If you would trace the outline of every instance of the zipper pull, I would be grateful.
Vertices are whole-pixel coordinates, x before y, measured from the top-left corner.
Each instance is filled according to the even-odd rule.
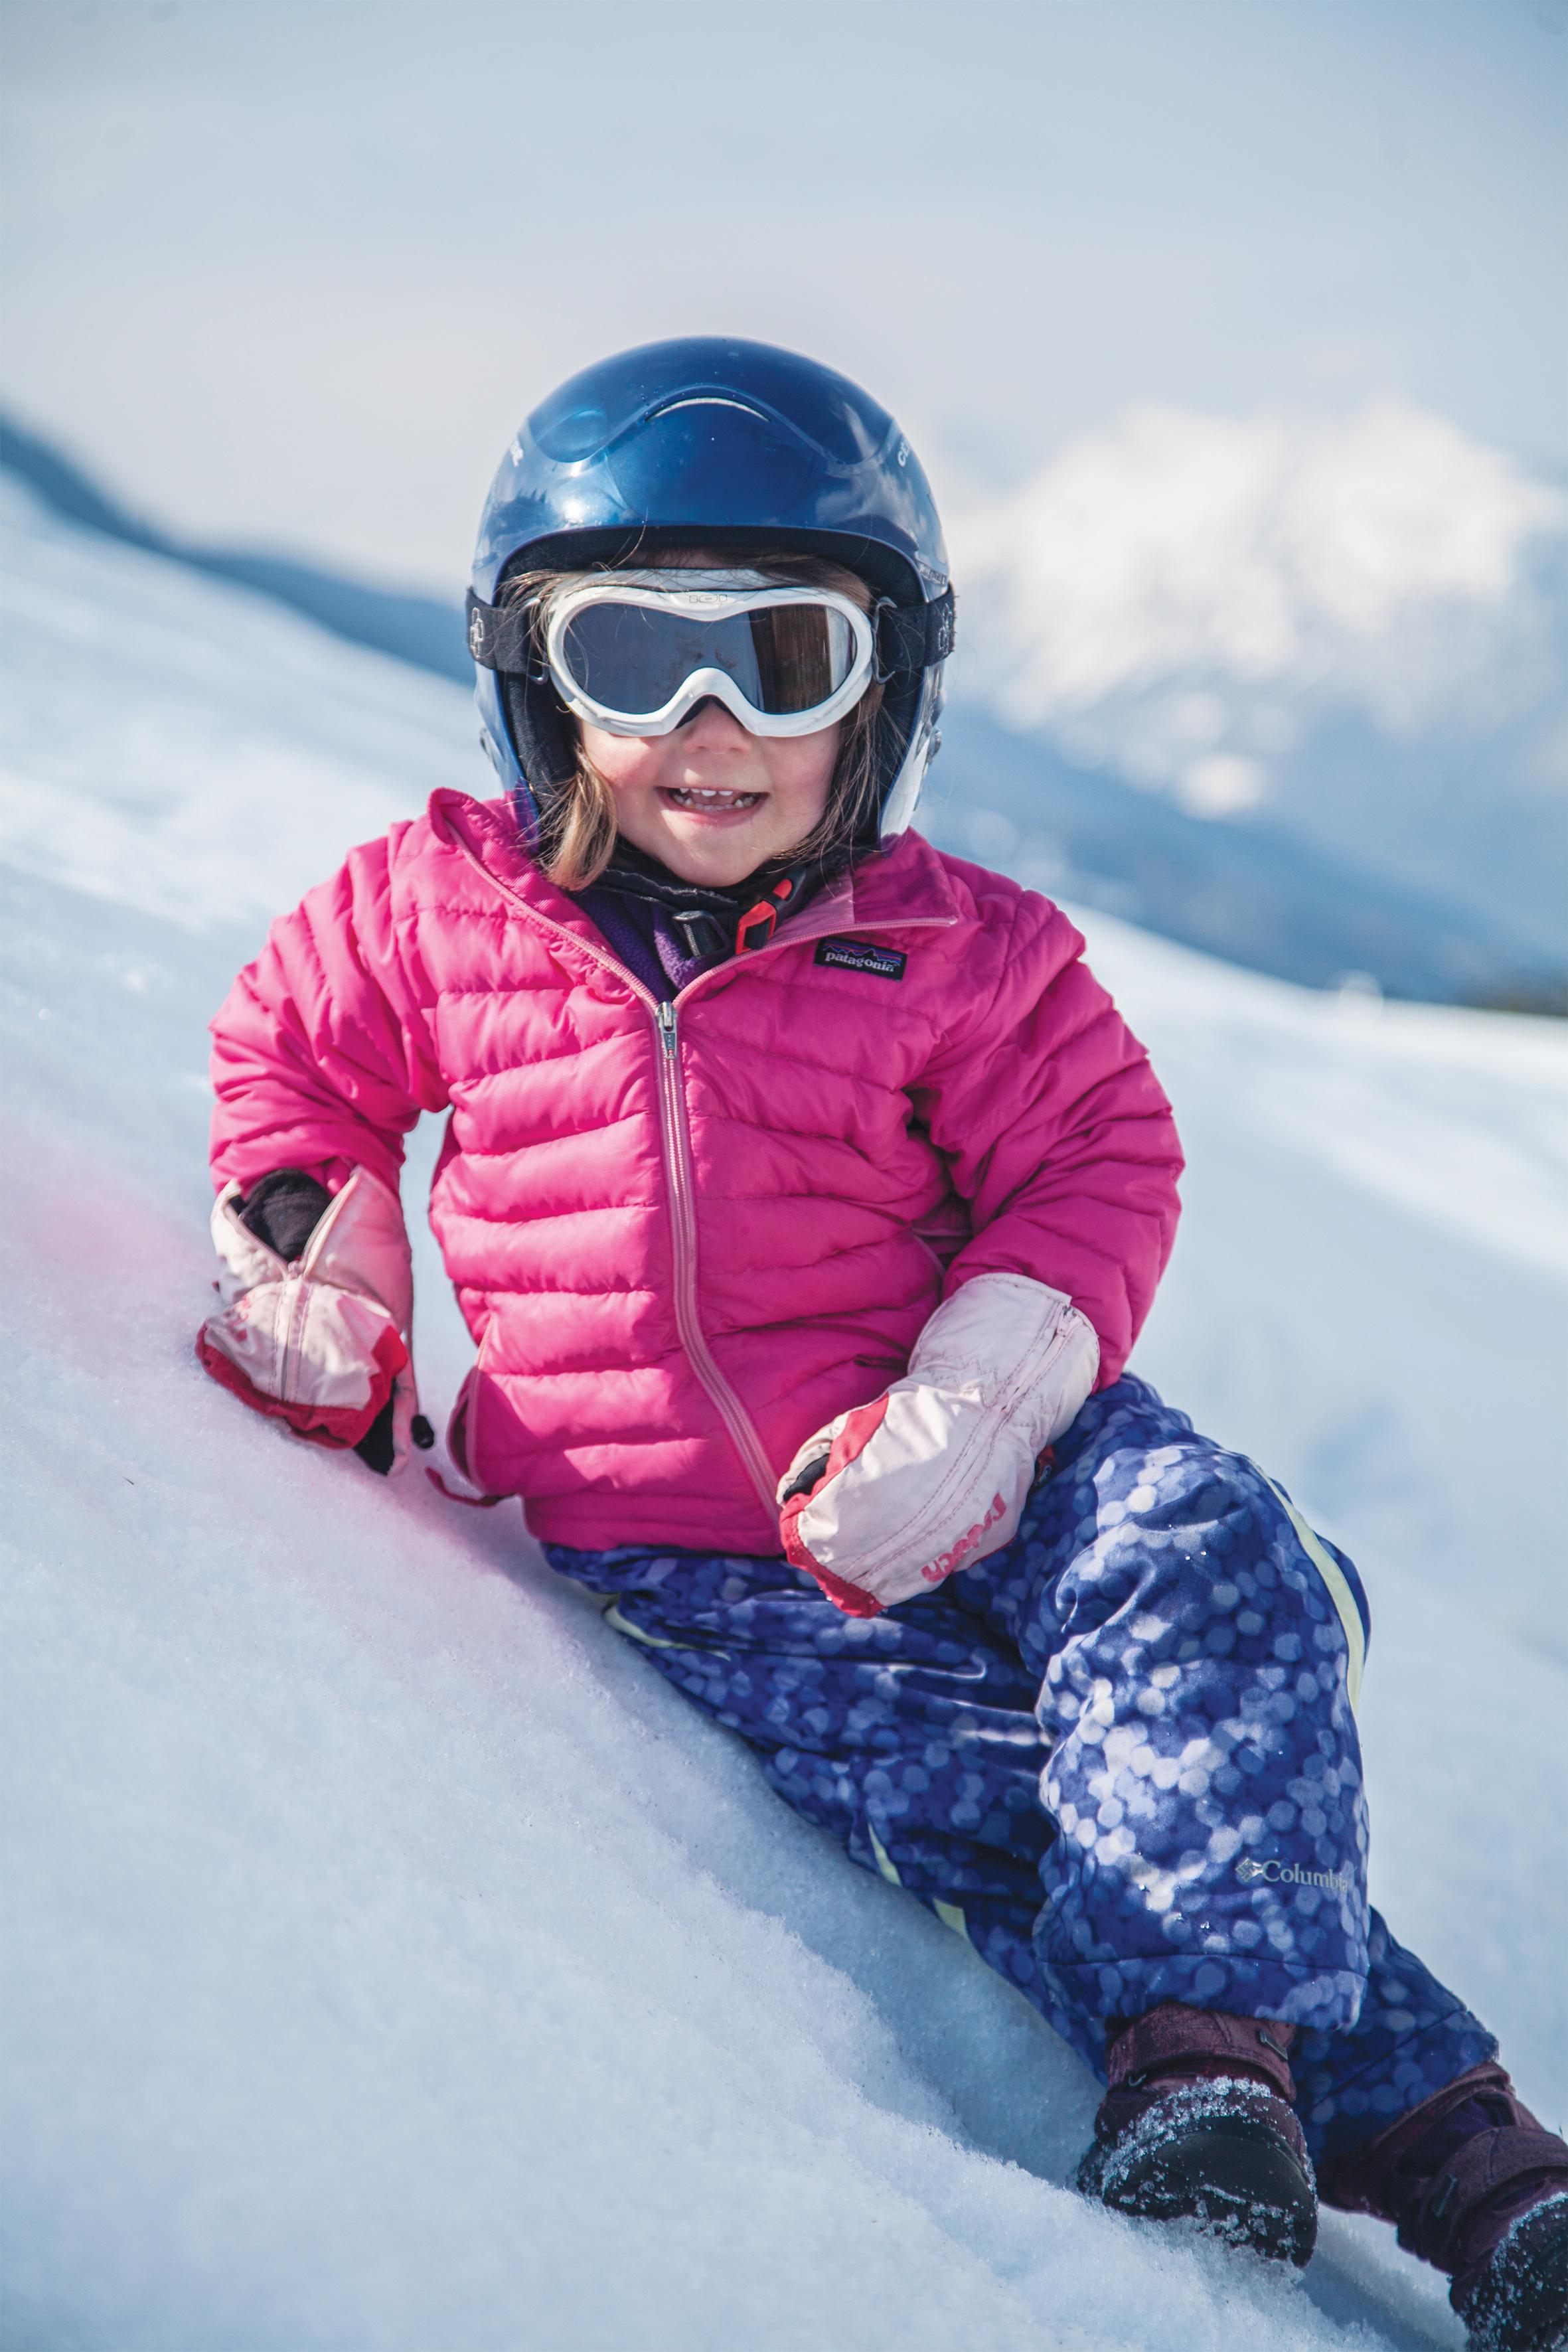
[[[657,1017],[661,1041],[667,1054],[673,1055],[677,1049],[677,1017],[674,1003],[662,1000],[658,1007]]]

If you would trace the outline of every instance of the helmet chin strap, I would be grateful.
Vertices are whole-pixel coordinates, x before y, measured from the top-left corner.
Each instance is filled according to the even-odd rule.
[[[741,918],[735,929],[734,952],[744,953],[766,945],[773,936],[780,918],[802,893],[807,870],[804,866],[782,874]]]
[[[505,711],[521,772],[531,791],[542,797],[568,784],[577,771],[577,745],[574,724],[550,683],[520,671],[504,674],[501,680]]]
[[[648,854],[621,840],[596,887],[665,906],[694,954],[704,956],[752,952],[771,941],[782,916],[806,898],[822,877],[821,868],[809,862],[790,866],[766,880],[752,876],[731,887],[689,882],[672,874]]]
[[[793,901],[804,894],[809,869],[802,866],[780,876],[758,896],[749,885],[739,886],[733,897],[752,901],[736,919],[729,908],[722,916],[705,909],[674,910],[673,918],[694,954],[706,956],[721,952],[741,954],[766,946],[773,937],[780,919]]]

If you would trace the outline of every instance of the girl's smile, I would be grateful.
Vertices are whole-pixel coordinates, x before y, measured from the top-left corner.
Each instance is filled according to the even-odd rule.
[[[718,787],[664,787],[660,795],[669,805],[697,814],[721,816],[743,813],[759,805],[763,795],[755,792],[737,792]]]

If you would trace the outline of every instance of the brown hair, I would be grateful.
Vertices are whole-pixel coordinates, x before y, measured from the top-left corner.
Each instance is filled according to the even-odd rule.
[[[540,869],[559,887],[572,892],[588,887],[605,869],[615,851],[617,831],[614,792],[585,755],[578,732],[576,766],[570,779],[541,796],[541,835],[536,856]],[[875,680],[840,723],[840,739],[823,816],[809,835],[789,855],[788,864],[831,866],[847,860],[874,801],[876,780],[876,721],[882,697],[881,685]],[[753,569],[780,584],[824,588],[844,594],[869,614],[872,593],[859,576],[831,562],[809,556],[746,550],[718,552],[695,546],[643,556],[638,568]],[[579,572],[530,572],[506,583],[501,602],[531,610],[531,634],[542,663],[551,593],[604,576],[611,566]]]

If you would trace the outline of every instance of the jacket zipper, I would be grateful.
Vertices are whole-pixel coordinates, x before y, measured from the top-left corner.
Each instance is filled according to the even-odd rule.
[[[659,1002],[656,1016],[661,1051],[658,1057],[660,1097],[667,1173],[671,1197],[676,1318],[682,1345],[700,1380],[721,1415],[770,1519],[777,1516],[776,1481],[752,1418],[716,1363],[702,1329],[698,1308],[695,1191],[682,1076],[676,1003]]]
[[[582,949],[627,983],[652,1013],[658,1043],[658,1097],[662,1143],[670,1198],[677,1329],[689,1361],[720,1416],[770,1521],[777,1520],[776,1480],[752,1417],[713,1359],[701,1326],[698,1307],[695,1191],[679,1055],[677,1003],[689,998],[705,980],[731,968],[727,961],[697,975],[673,1002],[658,1000],[616,957],[538,910],[492,872],[466,843],[454,844],[478,871],[529,919]],[[848,923],[850,930],[948,927],[951,919],[926,916]],[[764,955],[781,947],[836,935],[836,931],[801,929],[774,938],[751,954]]]

